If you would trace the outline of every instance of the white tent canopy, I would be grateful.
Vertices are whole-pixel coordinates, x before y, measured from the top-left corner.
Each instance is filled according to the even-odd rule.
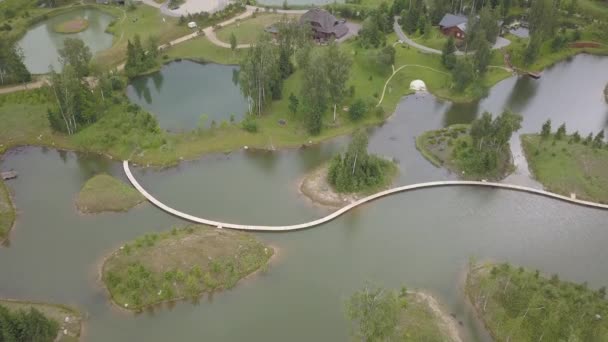
[[[410,89],[415,91],[418,92],[423,92],[427,90],[425,83],[421,80],[415,80],[410,83]]]

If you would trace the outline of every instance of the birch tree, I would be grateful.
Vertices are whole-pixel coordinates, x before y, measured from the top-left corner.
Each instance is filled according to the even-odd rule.
[[[352,61],[348,55],[338,47],[336,43],[332,41],[326,50],[323,56],[323,62],[325,69],[325,74],[328,79],[328,92],[331,103],[333,103],[333,121],[336,122],[336,112],[337,104],[342,101],[346,93],[346,83],[349,78]]]
[[[282,82],[276,82],[279,77],[278,66],[278,55],[276,47],[271,42],[267,35],[262,35],[258,39],[250,48],[245,59],[241,62],[239,74],[241,91],[249,101],[250,106],[249,110],[251,114],[261,115],[266,104],[272,100],[272,87],[281,86]]]

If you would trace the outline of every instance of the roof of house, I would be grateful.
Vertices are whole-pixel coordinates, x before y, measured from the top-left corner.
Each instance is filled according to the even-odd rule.
[[[344,22],[338,20],[337,18],[327,11],[319,8],[313,8],[301,16],[300,21],[302,23],[317,23],[313,26],[316,31],[331,34],[329,33],[334,33],[336,37],[340,37],[344,35],[348,32],[348,28]]]
[[[468,18],[464,16],[457,15],[451,14],[445,14],[438,26],[446,28],[458,26],[462,24],[466,24],[468,20]]]

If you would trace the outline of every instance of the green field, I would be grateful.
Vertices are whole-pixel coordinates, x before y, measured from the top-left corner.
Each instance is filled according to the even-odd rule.
[[[187,298],[196,298],[205,292],[210,292],[233,288],[239,280],[261,268],[265,269],[269,260],[274,253],[273,249],[262,244],[249,234],[201,226],[189,226],[158,234],[148,234],[124,245],[105,260],[102,272],[102,278],[114,302],[121,307],[131,310],[138,310],[150,305]]]
[[[259,13],[255,18],[251,17],[221,28],[215,32],[219,39],[227,43],[230,43],[230,37],[232,33],[236,36],[237,44],[250,44],[254,42],[260,34],[264,33],[264,28],[280,21],[284,18],[297,18],[297,16],[271,13]]]
[[[198,37],[174,46],[163,52],[164,61],[182,58],[205,62],[212,62],[222,64],[238,64],[242,57],[247,53],[247,49],[238,49],[233,52],[229,49],[215,45],[206,38],[201,36]]]
[[[107,211],[126,211],[146,200],[137,190],[130,186],[115,178],[105,174],[101,174],[93,177],[86,182],[78,195],[76,201],[76,205],[79,211],[86,213],[97,213]]]
[[[549,138],[541,143],[540,135],[528,134],[521,136],[522,146],[528,161],[529,167],[534,176],[547,190],[568,196],[574,193],[579,198],[601,203],[608,203],[608,176],[606,172],[608,168],[608,151],[605,147],[599,149],[579,143],[569,143],[569,136],[552,144],[555,139]]]
[[[438,27],[432,27],[432,31],[428,38],[418,33],[414,35],[410,36],[411,39],[420,44],[438,50],[442,50],[447,41],[446,36],[442,34]]]
[[[523,342],[550,341],[606,341],[608,337],[608,322],[605,318],[608,314],[608,302],[605,298],[606,287],[596,290],[589,288],[586,283],[579,284],[560,280],[556,274],[548,278],[536,271],[515,267],[508,264],[473,265],[467,276],[465,291],[480,317],[495,341],[519,341]]]
[[[56,342],[79,342],[82,328],[82,314],[75,309],[62,305],[34,302],[7,300],[0,299],[0,306],[4,306],[11,311],[23,310],[27,311],[31,308],[35,308],[48,318],[55,321],[67,330],[67,334],[60,330],[56,340]]]

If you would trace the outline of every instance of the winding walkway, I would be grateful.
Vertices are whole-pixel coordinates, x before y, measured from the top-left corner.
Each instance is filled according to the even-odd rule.
[[[312,221],[300,224],[280,226],[249,225],[237,224],[215,221],[202,218],[187,214],[172,208],[166,205],[157,199],[145,190],[134,177],[130,169],[129,162],[125,160],[123,163],[124,170],[131,184],[147,199],[153,204],[162,210],[177,217],[196,223],[223,228],[251,231],[271,231],[275,232],[300,230],[317,226],[331,221],[354,208],[377,199],[398,193],[427,188],[453,186],[477,186],[510,190],[524,192],[543,196],[579,205],[588,207],[608,210],[608,205],[570,198],[565,196],[542,190],[523,186],[490,182],[470,181],[440,181],[421,183],[408,185],[385,190],[361,199],[342,208],[322,218]]]

